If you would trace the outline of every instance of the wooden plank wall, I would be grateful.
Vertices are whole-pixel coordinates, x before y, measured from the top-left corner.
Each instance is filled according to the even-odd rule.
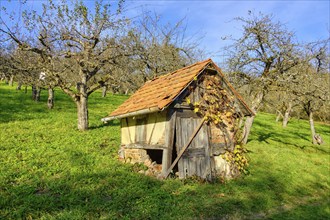
[[[159,113],[154,113],[140,116],[125,118],[121,119],[121,145],[137,144],[146,145],[165,145],[165,134],[166,116],[166,112]]]
[[[179,175],[181,179],[191,175],[197,175],[204,178],[212,174],[219,165],[214,159],[213,157],[225,153],[226,141],[224,135],[219,128],[213,125],[209,125],[202,129],[196,137],[183,156],[182,160],[178,162],[179,170]],[[199,82],[200,86],[194,81],[191,86],[189,86],[187,91],[183,94],[174,106],[177,108],[176,132],[177,138],[177,152],[182,145],[183,147],[184,142],[192,131],[191,130],[198,124],[197,115],[192,110],[191,105],[190,108],[186,101],[186,97],[189,97],[191,103],[200,102],[204,91],[204,87],[206,86],[209,79],[215,77],[220,77],[219,75],[211,74],[206,74],[202,77],[205,77],[203,81]],[[231,138],[233,138],[232,132],[230,132],[233,124],[228,123],[228,131],[231,135]],[[221,79],[221,85],[232,95],[233,95]],[[225,115],[221,119],[226,120]]]
[[[209,154],[209,130],[207,125],[203,125],[201,129],[197,134],[194,139],[181,158],[178,163],[179,175],[180,178],[184,178],[195,175],[205,178],[210,174],[210,163],[211,165]],[[178,153],[181,149],[187,142],[190,136],[198,125],[202,119],[197,116],[192,110],[184,109],[177,109],[176,130],[176,149]]]
[[[173,158],[172,157],[173,150],[174,144],[175,132],[176,118],[177,120],[176,111],[173,109],[169,109],[168,112],[167,116],[167,120],[165,134],[165,149],[163,150],[162,167],[162,174],[164,175],[166,172],[170,167],[172,163]]]

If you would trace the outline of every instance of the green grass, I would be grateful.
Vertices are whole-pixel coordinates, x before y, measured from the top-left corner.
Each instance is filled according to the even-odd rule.
[[[136,173],[134,165],[124,164],[117,160],[117,152],[120,141],[120,133],[118,120],[104,126],[100,120],[125,100],[127,96],[110,95],[103,99],[98,91],[90,97],[89,108],[91,129],[85,132],[79,132],[76,128],[76,112],[74,103],[60,91],[56,91],[54,110],[48,110],[46,106],[46,91],[42,92],[41,103],[36,103],[30,100],[30,91],[26,94],[0,82],[0,219],[329,219],[330,214],[329,201],[329,162],[330,125],[316,124],[316,129],[324,138],[325,144],[321,146],[313,146],[310,142],[309,125],[307,121],[291,120],[287,128],[282,128],[280,124],[275,122],[275,115],[260,113],[256,118],[248,145],[250,162],[249,175],[242,178],[224,183],[202,183],[197,181],[172,179],[161,181]]]

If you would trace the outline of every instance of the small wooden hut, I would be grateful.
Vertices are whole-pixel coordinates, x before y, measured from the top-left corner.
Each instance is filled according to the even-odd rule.
[[[242,98],[225,78],[220,69],[211,59],[209,59],[183,68],[168,74],[159,77],[147,82],[127,100],[107,117],[102,119],[104,122],[115,119],[120,119],[121,123],[121,146],[119,152],[119,156],[126,161],[133,163],[143,163],[149,166],[152,164],[154,169],[159,171],[158,175],[167,176],[170,171],[175,173],[181,178],[185,178],[191,176],[196,176],[209,179],[216,175],[222,174],[226,176],[230,175],[228,166],[221,156],[225,151],[228,141],[235,143],[235,135],[232,134],[231,125],[228,124],[227,129],[230,135],[231,140],[226,139],[223,130],[219,129],[214,125],[210,123],[200,123],[204,120],[200,115],[196,114],[190,103],[198,102],[203,95],[203,86],[207,80],[213,77],[218,78],[219,86],[225,90],[234,97],[235,103],[235,109],[234,118],[240,118],[253,114]]]

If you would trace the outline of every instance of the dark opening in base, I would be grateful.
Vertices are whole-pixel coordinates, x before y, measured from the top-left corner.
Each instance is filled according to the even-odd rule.
[[[154,161],[158,164],[162,164],[162,162],[163,150],[157,150],[151,149],[147,149],[147,153],[152,161]]]
[[[174,144],[172,152],[172,159],[171,163],[173,163],[177,156],[176,144],[175,145],[176,141],[176,134],[174,137]],[[176,164],[173,168],[172,170],[174,174],[177,172],[178,172],[178,163],[176,163]]]

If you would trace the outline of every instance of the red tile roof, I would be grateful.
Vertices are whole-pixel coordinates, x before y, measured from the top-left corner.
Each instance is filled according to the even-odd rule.
[[[209,59],[204,61],[196,63],[173,72],[159,77],[147,82],[127,100],[114,111],[112,112],[110,116],[116,116],[144,109],[148,109],[156,107],[160,110],[172,103],[176,97],[204,68],[211,60]]]
[[[222,74],[220,68],[215,65],[211,59],[209,59],[204,61],[196,63],[173,72],[159,77],[147,82],[127,100],[114,111],[110,115],[110,117],[118,117],[118,116],[139,111],[151,109],[161,111],[173,102],[176,98],[194,79],[197,76],[211,63],[213,67],[215,67],[221,76]],[[233,89],[231,85],[227,82],[237,97],[242,103],[246,107],[250,110],[245,103],[239,94]]]

